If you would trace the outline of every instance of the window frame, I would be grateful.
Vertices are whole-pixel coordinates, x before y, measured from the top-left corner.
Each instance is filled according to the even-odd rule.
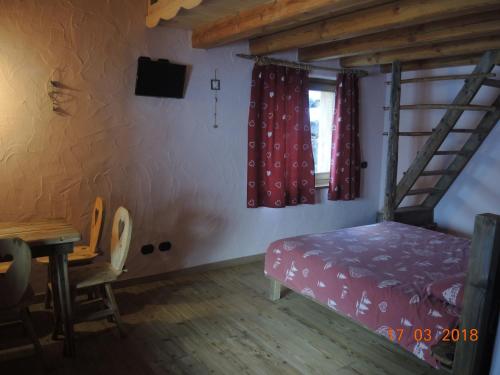
[[[310,78],[309,83],[309,90],[323,91],[332,92],[336,93],[336,86],[337,80],[318,78]]]
[[[329,172],[323,172],[321,173],[315,173],[315,188],[328,188],[329,184],[330,175]]]
[[[331,92],[336,93],[336,80],[319,78],[310,78],[309,83],[309,90]],[[315,189],[324,188],[328,188],[329,184],[330,174],[329,172],[324,172],[320,173],[315,173]]]

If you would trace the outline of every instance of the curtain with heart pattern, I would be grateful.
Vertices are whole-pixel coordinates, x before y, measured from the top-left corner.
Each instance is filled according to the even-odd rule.
[[[300,204],[313,204],[315,199],[315,179],[309,115],[309,80],[307,71],[280,66],[255,64],[252,75],[251,94],[248,127],[248,163],[247,186],[247,207],[253,208],[262,206],[276,208]]]
[[[359,100],[358,77],[353,73],[340,73],[337,77],[335,104],[332,137],[332,148],[330,177],[328,195],[328,200],[353,200],[360,196],[360,159],[359,122],[359,114],[358,112]]]

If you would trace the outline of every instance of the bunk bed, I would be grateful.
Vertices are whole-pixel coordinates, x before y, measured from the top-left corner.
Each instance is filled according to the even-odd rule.
[[[267,250],[265,260],[265,274],[271,280],[270,297],[273,301],[279,300],[283,286],[317,302],[402,346],[434,367],[443,367],[456,375],[487,374],[498,322],[499,306],[496,296],[500,291],[500,216],[492,214],[476,215],[472,241],[426,229],[434,228],[433,209],[500,118],[500,99],[496,100],[475,129],[469,130],[470,137],[461,150],[453,151],[456,157],[447,170],[434,172],[441,175],[435,188],[410,190],[419,176],[426,175],[425,168],[432,157],[443,152],[438,150],[448,134],[452,132],[462,112],[466,110],[482,85],[492,81],[487,79],[497,60],[498,50],[485,53],[452,104],[447,106],[447,111],[408,171],[397,185],[397,173],[399,122],[401,79],[401,65],[397,62],[393,62],[387,173],[384,209],[379,216],[380,222],[376,224],[284,239],[272,243]],[[421,205],[413,207],[398,207],[406,195],[426,195]]]

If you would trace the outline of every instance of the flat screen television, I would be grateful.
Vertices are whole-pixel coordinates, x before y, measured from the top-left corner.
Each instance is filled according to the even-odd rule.
[[[136,81],[135,94],[141,96],[163,97],[174,98],[183,98],[185,85],[186,71],[186,65],[171,64],[168,60],[161,59],[154,61],[147,57],[141,56],[138,60],[138,65]]]

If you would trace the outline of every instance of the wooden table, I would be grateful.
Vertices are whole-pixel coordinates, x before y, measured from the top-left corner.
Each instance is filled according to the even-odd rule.
[[[0,222],[0,238],[12,238],[17,237],[27,242],[31,249],[33,258],[47,256],[50,258],[50,273],[52,276],[52,286],[54,297],[54,311],[56,319],[56,330],[61,322],[64,334],[64,356],[74,356],[75,350],[73,328],[73,318],[71,308],[71,303],[68,276],[68,265],[67,254],[73,252],[73,243],[80,240],[80,233],[70,225],[63,220],[59,219],[53,219],[51,220],[38,221],[21,223],[15,222]]]

